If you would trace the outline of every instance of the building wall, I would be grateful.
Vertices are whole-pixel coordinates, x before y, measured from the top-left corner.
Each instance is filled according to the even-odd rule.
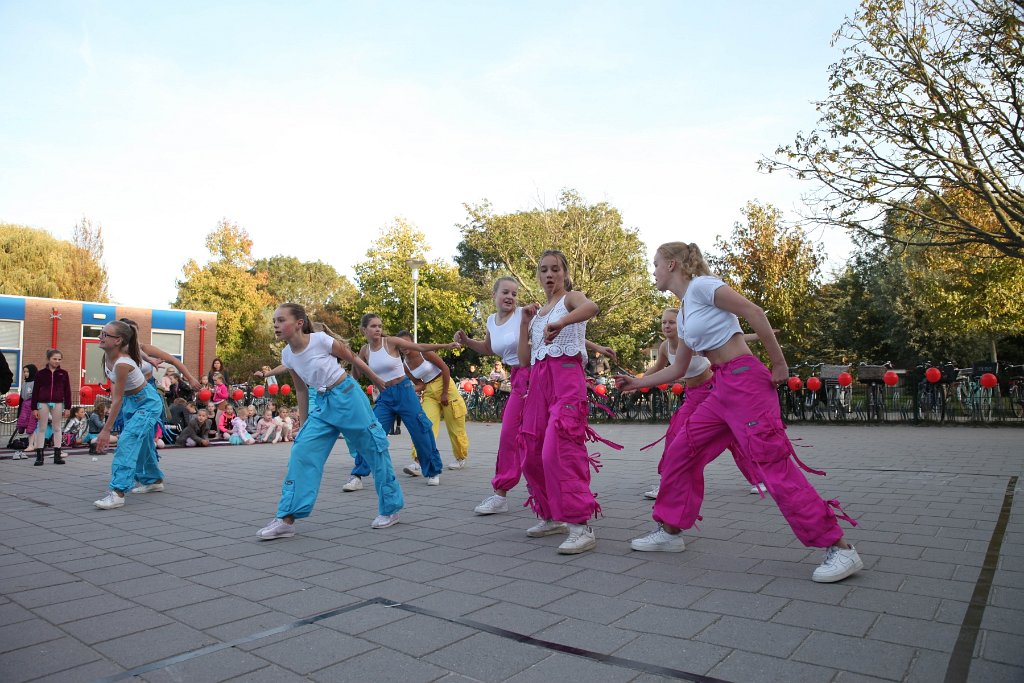
[[[204,371],[200,366],[200,357],[207,368],[216,354],[217,313],[213,312],[187,311],[157,311],[153,309],[75,301],[25,297],[0,296],[7,303],[24,301],[24,313],[21,344],[21,365],[32,363],[41,368],[46,363],[46,350],[53,348],[53,310],[58,313],[56,347],[62,352],[64,360],[62,366],[70,373],[73,392],[77,395],[81,380],[83,325],[103,325],[111,319],[126,317],[138,322],[141,342],[151,343],[154,315],[180,322],[173,327],[165,323],[164,329],[181,329],[183,333],[183,362],[197,377]],[[206,325],[202,346],[200,350],[200,320]],[[12,368],[16,374],[16,381],[20,383],[20,368]]]

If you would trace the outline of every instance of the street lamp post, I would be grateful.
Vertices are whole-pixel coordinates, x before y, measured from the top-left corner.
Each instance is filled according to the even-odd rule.
[[[412,274],[412,278],[414,285],[414,314],[413,337],[414,343],[418,343],[418,289],[419,271],[422,266],[427,265],[424,260],[416,258],[406,259],[406,264],[410,267]]]

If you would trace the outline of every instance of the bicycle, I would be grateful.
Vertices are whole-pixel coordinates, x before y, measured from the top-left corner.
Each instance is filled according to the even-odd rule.
[[[1024,417],[1024,365],[1012,365],[1005,367],[1005,373],[1008,378],[1007,382],[1008,394],[1010,405],[1010,411],[1015,418],[1020,418]]]
[[[934,366],[930,364],[917,366],[922,378],[918,386],[918,396],[917,417],[918,421],[933,422],[941,422],[946,419],[948,386],[956,381],[958,372],[953,363],[946,363],[940,366]],[[933,367],[940,371],[939,381],[935,382],[928,381],[927,370]]]
[[[12,406],[7,403],[7,396],[1,396],[0,400],[3,404],[0,404],[0,423],[5,424],[12,424],[17,422],[20,405]],[[18,394],[9,394],[15,396]]]
[[[821,364],[820,378],[823,383],[826,399],[827,417],[832,421],[845,421],[852,411],[852,389],[851,385],[843,386],[838,382],[841,374],[849,372],[850,366],[845,364]]]
[[[783,418],[786,422],[803,420],[805,416],[804,409],[803,389],[792,390],[789,386],[789,380],[778,386],[781,413]],[[790,378],[798,377],[800,369],[806,366],[803,364],[795,366],[790,366],[788,369]]]
[[[867,386],[865,404],[868,421],[882,421],[886,412],[885,403],[884,375],[891,369],[891,361],[880,365],[870,365],[862,362],[858,367],[858,381]]]
[[[978,362],[970,369],[961,370],[960,374],[963,378],[959,383],[958,390],[962,404],[966,408],[965,413],[971,419],[976,421],[989,422],[993,419],[995,405],[999,399],[999,383],[992,387],[984,387],[981,383],[982,375],[991,374],[998,376],[998,363],[992,362]]]

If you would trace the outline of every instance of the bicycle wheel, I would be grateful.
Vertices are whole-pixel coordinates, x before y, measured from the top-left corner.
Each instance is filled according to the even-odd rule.
[[[12,424],[17,421],[18,411],[18,407],[14,406],[10,406],[3,402],[0,406],[0,423],[7,424]]]
[[[991,422],[995,415],[995,405],[998,400],[998,387],[990,388],[980,387],[977,396],[978,415],[980,420],[984,422]]]
[[[867,398],[868,406],[868,420],[881,421],[883,417],[884,405],[884,396],[880,385],[873,383],[868,386],[868,394]]]
[[[944,392],[939,385],[929,384],[922,390],[919,401],[919,419],[928,422],[941,422],[945,414],[945,397]]]
[[[1024,391],[1021,384],[1015,383],[1010,387],[1009,392],[1010,405],[1012,413],[1016,418],[1024,417]]]

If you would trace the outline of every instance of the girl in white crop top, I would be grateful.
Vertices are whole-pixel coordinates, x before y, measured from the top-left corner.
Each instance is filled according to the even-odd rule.
[[[743,445],[743,461],[758,481],[762,481],[800,541],[806,546],[827,548],[824,561],[811,576],[817,582],[838,582],[864,566],[855,549],[846,540],[837,520],[841,518],[856,525],[835,500],[823,500],[799,469],[824,474],[799,462],[782,423],[775,386],[788,378],[788,363],[763,310],[712,275],[696,245],[673,242],[659,246],[654,259],[655,284],[660,291],[672,291],[683,303],[683,329],[679,330],[684,343],[671,366],[641,378],[621,377],[620,389],[631,390],[654,386],[682,375],[696,351],[706,356],[716,367],[714,387],[669,444],[662,459],[661,472],[665,483],[654,506],[653,515],[659,529],[630,543],[633,550],[676,551],[684,549],[680,532],[691,527],[697,520],[703,495],[702,467],[718,456],[727,437]],[[738,323],[738,316],[746,319],[768,352],[772,365],[770,371],[752,354]]]
[[[151,344],[139,341],[139,346],[141,362],[140,369],[147,380],[151,379],[156,366],[161,362],[166,362],[177,368],[182,375],[189,383],[191,387],[196,388],[200,387],[200,383],[182,362],[167,352]],[[121,317],[120,321],[130,325],[134,330],[137,338],[139,334],[138,324],[134,320]]]
[[[155,388],[146,381],[139,367],[141,360],[136,329],[123,321],[114,321],[105,325],[99,337],[98,345],[104,352],[104,370],[111,382],[111,404],[108,418],[96,439],[97,450],[101,452],[108,446],[113,425],[119,416],[123,416],[123,425],[111,466],[112,471],[108,494],[93,504],[100,509],[113,509],[125,506],[125,494],[129,489],[134,493],[145,493],[163,490],[163,475],[157,463],[154,435],[157,424],[163,413],[163,402]],[[132,489],[137,480],[139,485]]]
[[[466,416],[468,409],[451,376],[449,367],[440,356],[433,352],[422,352],[414,349],[405,350],[405,362],[410,374],[420,383],[421,406],[433,425],[433,433],[436,442],[441,421],[445,423],[455,460],[448,464],[448,469],[458,470],[466,466],[469,453],[469,440],[465,425]],[[411,336],[406,330],[397,335],[411,342]]]

